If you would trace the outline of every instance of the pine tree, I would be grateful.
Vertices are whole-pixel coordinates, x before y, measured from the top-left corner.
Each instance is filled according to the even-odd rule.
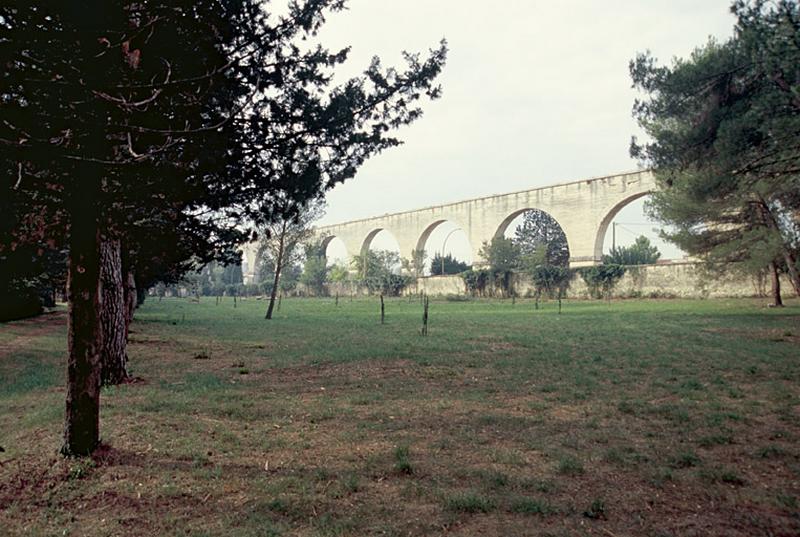
[[[254,226],[269,224],[287,205],[276,200],[292,200],[296,207],[352,175],[367,158],[400,142],[387,133],[420,118],[419,99],[440,95],[435,82],[446,56],[444,43],[426,59],[406,54],[406,70],[384,69],[376,58],[362,76],[333,87],[332,74],[347,57],[347,49],[335,52],[302,44],[323,25],[326,13],[345,8],[342,0],[309,0],[291,3],[287,15],[273,16],[269,4],[255,0],[224,2],[206,0],[53,2],[45,3],[22,0],[0,7],[0,63],[5,67],[0,103],[0,179],[3,191],[20,191],[20,199],[37,201],[18,205],[16,222],[25,223],[30,215],[48,214],[45,224],[34,230],[21,224],[3,248],[13,243],[61,237],[69,251],[69,353],[67,409],[63,454],[84,455],[92,451],[99,441],[100,371],[103,344],[101,262],[103,244],[119,245],[121,257],[134,266],[141,261],[168,271],[198,255],[209,257],[229,255],[236,245],[252,238]],[[188,244],[180,257],[145,248],[152,232]]]
[[[796,292],[800,294],[797,254],[800,234],[800,104],[797,89],[800,85],[800,71],[796,68],[800,57],[800,6],[795,2],[736,1],[732,9],[738,20],[734,37],[723,43],[711,41],[669,67],[659,66],[649,54],[641,54],[630,64],[634,86],[648,95],[634,105],[634,115],[652,140],[644,144],[633,141],[630,153],[655,170],[660,187],[649,203],[652,216],[675,229],[663,235],[686,252],[706,260],[713,267],[726,268],[733,262],[754,272],[770,267],[775,276],[779,266],[788,272]],[[781,300],[777,288],[776,305]]]
[[[543,211],[539,210],[529,210],[524,213],[523,222],[515,229],[514,240],[519,245],[522,256],[539,259],[545,264],[554,266],[569,267],[569,250],[565,233],[555,219]]]

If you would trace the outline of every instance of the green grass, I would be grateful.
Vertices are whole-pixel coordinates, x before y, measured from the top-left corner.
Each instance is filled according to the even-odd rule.
[[[445,498],[445,508],[450,511],[468,513],[488,513],[496,508],[496,503],[493,499],[474,492],[468,492],[464,493],[459,493],[451,495]]]
[[[136,315],[129,348],[131,370],[142,382],[103,390],[101,428],[106,448],[90,462],[62,460],[57,454],[63,418],[66,340],[63,314],[0,325],[0,525],[8,535],[427,535],[443,533],[495,535],[612,533],[618,535],[699,534],[799,534],[800,410],[800,303],[792,299],[784,309],[767,309],[757,300],[566,302],[561,316],[552,302],[535,311],[531,300],[432,300],[428,338],[419,335],[422,312],[418,300],[386,299],[386,324],[381,325],[379,300],[341,297],[337,308],[333,299],[284,299],[272,322],[263,319],[266,302],[204,299],[200,304],[178,299],[148,300]]]

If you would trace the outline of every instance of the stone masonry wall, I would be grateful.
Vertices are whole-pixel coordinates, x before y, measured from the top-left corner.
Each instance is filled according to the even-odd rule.
[[[753,277],[731,274],[720,277],[706,275],[701,266],[694,263],[673,263],[630,267],[614,289],[613,296],[619,298],[647,297],[658,298],[709,298],[762,296],[769,291],[768,282],[759,282]],[[418,279],[417,284],[407,288],[406,293],[417,293],[424,292],[430,295],[466,294],[467,291],[461,276],[439,276]],[[571,298],[589,298],[589,291],[581,276],[576,274],[567,295]],[[534,291],[529,278],[518,273],[515,277],[515,290],[519,296],[531,296]],[[783,278],[782,289],[787,295],[793,291],[789,279]],[[493,294],[493,290],[489,289],[489,294]]]

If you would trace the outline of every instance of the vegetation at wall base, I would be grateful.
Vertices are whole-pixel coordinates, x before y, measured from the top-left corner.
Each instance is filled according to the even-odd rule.
[[[597,298],[610,298],[612,290],[626,272],[627,268],[621,265],[604,264],[588,267],[584,267],[577,269],[587,286],[591,295]]]
[[[488,286],[492,280],[492,274],[490,270],[486,269],[473,269],[475,268],[462,272],[461,275],[469,292],[474,296],[485,296]]]

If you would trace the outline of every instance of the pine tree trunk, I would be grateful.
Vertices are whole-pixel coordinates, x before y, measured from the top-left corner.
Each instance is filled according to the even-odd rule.
[[[123,281],[121,254],[121,245],[119,239],[103,239],[101,246],[102,308],[103,339],[101,379],[101,384],[105,386],[120,384],[128,380],[126,347],[127,339],[127,328],[128,308]]]
[[[124,270],[124,291],[125,313],[125,318],[126,342],[129,330],[137,304],[137,292],[134,272],[130,269]]]
[[[767,203],[763,198],[759,196],[760,204],[765,221],[768,227],[778,234],[781,240],[781,249],[782,255],[787,266],[789,277],[796,294],[800,297],[800,275],[797,268],[797,260],[794,254],[788,245],[778,224]]]
[[[280,272],[280,262],[276,266],[274,280],[269,303],[265,319],[271,319],[276,300],[277,292],[279,284]],[[279,261],[281,260],[281,256],[278,257]]]
[[[279,241],[279,245],[275,267],[275,274],[269,303],[265,318],[266,320],[271,320],[274,307],[280,279],[281,268],[283,263],[284,245],[284,241],[286,229],[286,222],[284,222],[282,232]]]
[[[136,287],[136,291],[135,294],[136,300],[134,305],[134,309],[138,308],[145,302],[147,295],[147,289],[139,287]]]
[[[72,214],[70,233],[70,249],[68,273],[68,299],[69,303],[67,389],[64,437],[61,453],[68,456],[82,456],[90,454],[99,444],[100,377],[103,330],[101,319],[102,295],[100,256],[100,235],[98,223],[92,212],[79,209]]]
[[[781,296],[780,279],[776,262],[772,262],[770,265],[770,269],[772,284],[773,306],[782,308],[783,304]]]
[[[800,297],[800,275],[797,269],[797,261],[793,253],[784,245],[783,252],[785,261],[787,265],[790,280],[797,296]]]

